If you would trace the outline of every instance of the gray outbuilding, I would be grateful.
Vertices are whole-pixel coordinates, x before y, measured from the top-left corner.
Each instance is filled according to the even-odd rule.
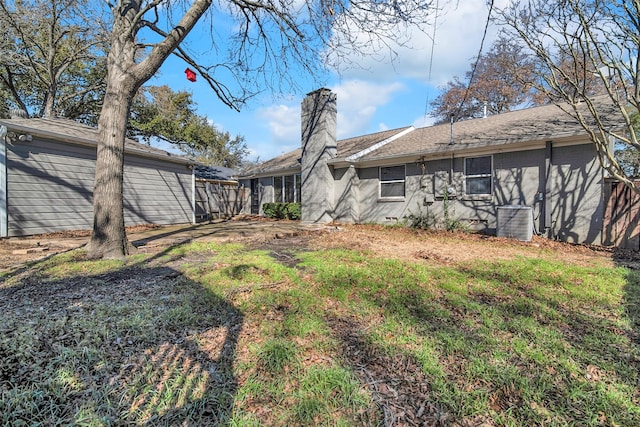
[[[67,230],[91,229],[93,217],[92,197],[95,171],[97,129],[64,119],[54,118],[15,118],[11,119],[0,119],[0,128],[3,134],[0,138],[0,237],[29,235]],[[124,213],[126,226],[145,224],[175,224],[195,222],[194,205],[194,184],[193,162],[186,158],[127,139],[125,146],[124,187]]]

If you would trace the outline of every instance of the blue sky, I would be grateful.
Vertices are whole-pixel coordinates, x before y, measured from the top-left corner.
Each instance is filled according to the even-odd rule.
[[[421,127],[431,124],[428,103],[438,96],[440,88],[455,76],[463,77],[479,50],[488,12],[486,2],[478,0],[460,0],[451,2],[438,17],[434,45],[430,38],[434,28],[414,32],[410,48],[403,48],[394,62],[381,62],[373,58],[361,61],[357,69],[342,70],[340,74],[331,75],[326,85],[337,94],[338,117],[337,130],[339,139],[410,125]],[[168,84],[174,91],[183,90],[191,92],[198,107],[198,114],[206,116],[220,129],[229,132],[232,136],[243,135],[251,153],[249,159],[266,160],[299,147],[300,143],[300,103],[305,94],[318,88],[313,86],[303,87],[301,93],[275,95],[268,92],[253,99],[239,112],[230,109],[219,101],[206,83],[201,79],[192,84],[184,76],[185,63],[172,58],[164,64],[158,76],[148,83],[155,85]],[[497,28],[490,26],[484,48],[485,53],[497,34]],[[433,63],[429,63],[433,44]],[[197,32],[189,37],[197,38]]]

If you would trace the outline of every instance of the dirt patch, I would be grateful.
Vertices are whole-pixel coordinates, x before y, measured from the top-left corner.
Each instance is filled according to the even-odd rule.
[[[241,217],[234,220],[207,224],[165,227],[157,226],[142,226],[127,228],[127,234],[135,252],[154,253],[172,245],[192,241],[239,241],[247,244],[249,248],[258,248],[272,250],[274,256],[286,264],[293,266],[292,252],[297,250],[331,248],[347,248],[370,252],[375,255],[436,264],[448,264],[478,260],[491,260],[510,259],[517,256],[538,257],[546,259],[561,259],[582,265],[597,263],[611,264],[616,263],[640,269],[640,253],[596,246],[567,244],[535,236],[531,242],[521,242],[516,240],[478,234],[431,231],[421,231],[372,225],[352,225],[336,224],[325,226],[311,226],[292,221],[276,221],[263,218]],[[82,230],[47,234],[22,238],[0,239],[0,271],[14,269],[25,263],[84,246],[89,241],[90,231]]]
[[[629,251],[625,252],[596,246],[568,244],[547,239],[536,235],[531,242],[522,242],[517,240],[473,233],[434,231],[418,231],[402,228],[393,228],[371,225],[340,225],[314,238],[310,245],[314,248],[334,248],[343,247],[367,251],[379,256],[443,264],[465,262],[473,260],[505,260],[520,256],[537,257],[547,259],[561,259],[582,265],[589,265],[595,262],[609,264],[617,260],[639,261],[640,253]]]

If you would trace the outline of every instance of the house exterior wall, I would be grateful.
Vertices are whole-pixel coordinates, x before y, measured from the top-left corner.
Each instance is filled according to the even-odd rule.
[[[427,215],[441,226],[446,215],[467,225],[473,230],[495,233],[497,225],[497,207],[511,205],[529,206],[533,208],[535,232],[568,242],[591,243],[600,244],[602,235],[602,220],[604,216],[603,175],[591,144],[552,147],[552,157],[548,174],[546,164],[547,154],[545,149],[492,154],[492,188],[490,196],[470,196],[464,194],[464,157],[406,164],[405,197],[401,200],[385,200],[380,197],[379,167],[362,168],[357,170],[357,178],[354,182],[357,192],[349,195],[343,178],[336,180],[337,192],[340,196],[336,201],[337,221],[367,223],[393,223],[404,220],[411,215]],[[454,192],[445,198],[443,187],[452,187]],[[546,221],[545,208],[550,211]],[[349,211],[352,215],[344,215],[340,213]],[[335,173],[339,179],[345,174]]]
[[[551,211],[551,222],[548,236],[565,242],[603,244],[603,222],[605,213],[604,186],[604,173],[598,161],[593,144],[578,146],[572,146],[554,149],[552,159],[552,172],[550,181]]]
[[[93,213],[92,197],[95,169],[95,148],[36,138],[29,143],[7,144],[7,236],[28,235],[74,229],[92,229]],[[127,226],[146,223],[164,224],[187,223],[192,221],[191,194],[191,171],[183,164],[165,162],[127,154],[125,158],[124,193],[125,222]]]
[[[334,181],[334,195],[335,199],[334,204],[336,206],[334,214],[334,219],[339,222],[352,223],[358,222],[360,217],[360,182],[358,173],[355,167],[349,167],[347,168],[338,168],[333,171]]]
[[[270,203],[274,202],[274,188],[273,181],[274,177],[263,177],[258,180],[259,184],[260,198],[259,196],[260,203],[259,214],[264,216],[264,209],[263,207],[264,203]]]

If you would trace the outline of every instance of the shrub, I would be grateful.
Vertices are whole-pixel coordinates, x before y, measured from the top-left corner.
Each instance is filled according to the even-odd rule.
[[[293,220],[300,220],[301,218],[301,207],[300,203],[289,203],[287,207],[287,218]]]
[[[428,212],[425,212],[424,213],[419,203],[417,213],[410,211],[408,215],[404,218],[408,226],[413,229],[418,229],[427,230],[433,228],[436,224],[436,219],[434,215]]]
[[[278,219],[282,219],[299,220],[301,217],[301,208],[299,203],[264,203],[263,206],[263,211],[265,216],[269,218]]]

